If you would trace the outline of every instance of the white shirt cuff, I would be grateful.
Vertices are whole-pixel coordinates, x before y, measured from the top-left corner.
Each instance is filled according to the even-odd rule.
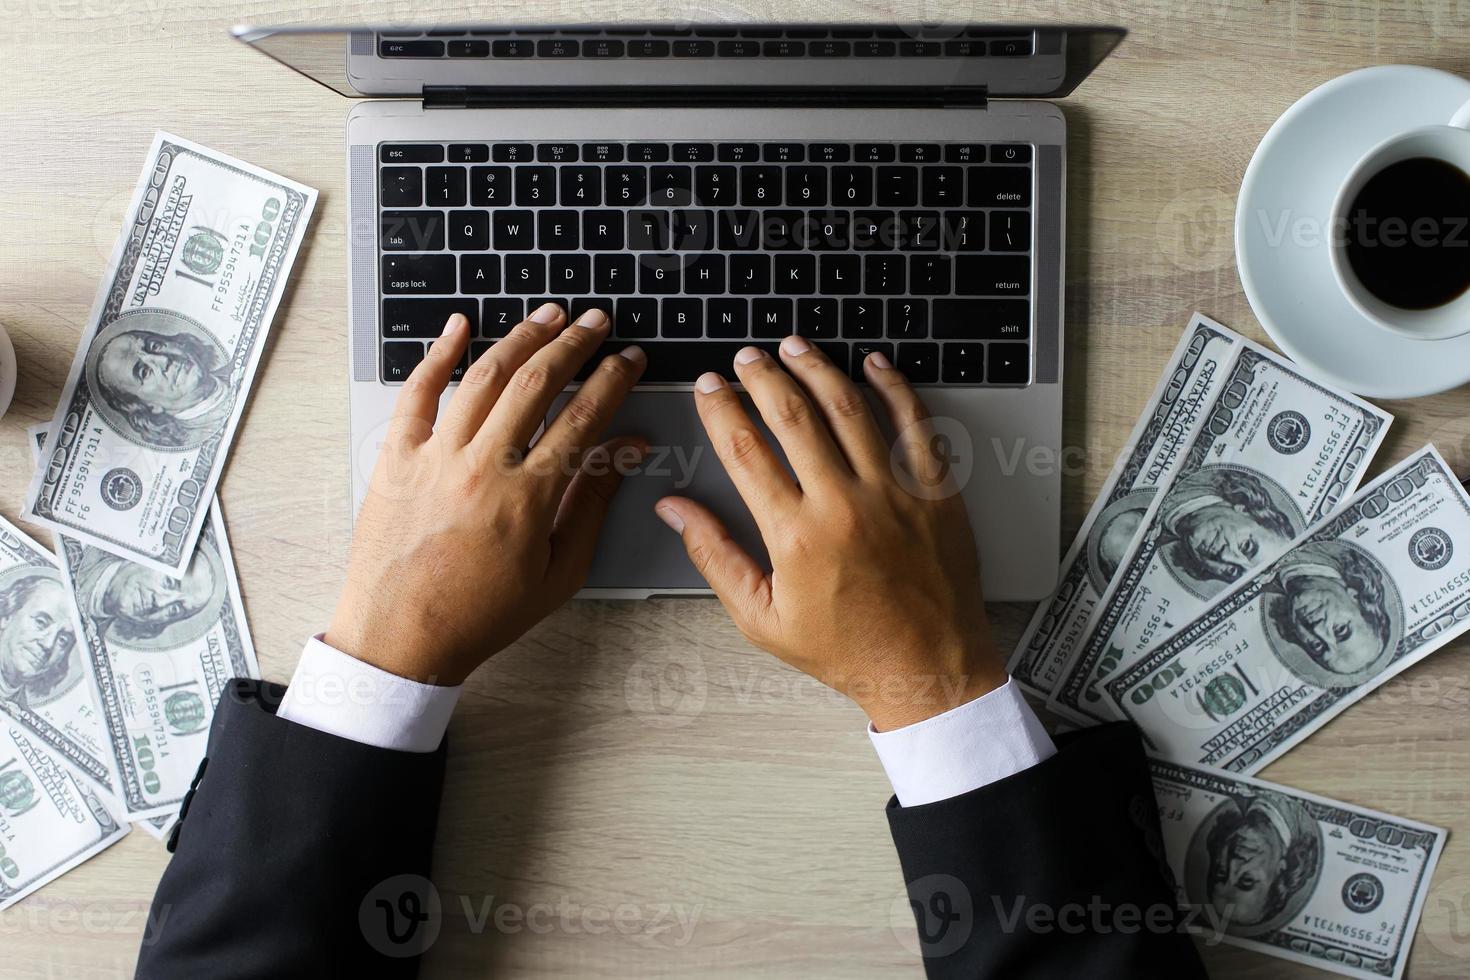
[[[1055,754],[1054,744],[1013,681],[1009,679],[1004,685],[970,702],[916,724],[886,732],[878,732],[869,723],[868,732],[901,806],[908,807],[949,799],[997,781],[1035,765]]]
[[[324,643],[320,634],[309,640],[277,713],[279,718],[333,735],[380,748],[423,753],[434,751],[442,741],[462,688],[423,684],[388,672],[350,656]]]

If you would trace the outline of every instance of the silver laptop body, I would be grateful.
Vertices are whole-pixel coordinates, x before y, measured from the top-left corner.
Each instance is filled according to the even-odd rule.
[[[474,312],[476,353],[545,298],[614,312],[612,345],[640,343],[650,359],[645,383],[627,399],[611,434],[642,433],[654,451],[615,499],[584,596],[616,599],[708,592],[677,540],[652,514],[653,502],[673,491],[710,505],[755,555],[764,554],[753,524],[703,434],[688,391],[703,369],[732,375],[729,355],[745,343],[775,345],[781,333],[802,332],[846,365],[882,349],[914,378],[937,421],[935,446],[953,465],[978,542],[987,599],[1039,600],[1054,588],[1059,554],[1066,124],[1060,109],[1039,97],[1066,95],[1123,37],[1118,28],[726,24],[521,27],[236,29],[235,36],[357,102],[348,115],[350,445],[354,508],[363,498],[398,387],[450,311]]]

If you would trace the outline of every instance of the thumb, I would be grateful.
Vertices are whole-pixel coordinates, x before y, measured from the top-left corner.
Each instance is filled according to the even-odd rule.
[[[661,499],[655,506],[655,512],[671,529],[680,534],[691,562],[714,591],[737,626],[748,636],[766,635],[772,611],[772,592],[770,576],[730,535],[725,525],[706,507],[688,498],[671,496]]]
[[[642,439],[634,437],[621,437],[606,441],[586,452],[559,505],[551,532],[551,555],[548,579],[566,584],[574,592],[584,581],[594,555],[598,536],[612,500],[626,473],[641,462],[648,449]]]

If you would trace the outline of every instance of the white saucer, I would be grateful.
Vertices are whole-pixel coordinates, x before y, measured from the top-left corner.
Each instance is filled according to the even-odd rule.
[[[13,346],[3,324],[0,324],[0,416],[4,415],[9,406],[15,391],[17,378],[17,364]]]
[[[1470,381],[1470,334],[1439,341],[1419,341],[1388,331],[1366,319],[1345,296],[1334,278],[1328,247],[1329,220],[1335,194],[1355,163],[1371,148],[1394,134],[1429,125],[1444,124],[1470,99],[1470,81],[1440,70],[1408,66],[1381,66],[1352,72],[1321,85],[1290,107],[1265,134],[1246,171],[1236,207],[1235,244],[1239,273],[1248,300],[1259,321],[1281,350],[1324,380],[1365,396],[1388,398],[1416,397],[1444,391]]]

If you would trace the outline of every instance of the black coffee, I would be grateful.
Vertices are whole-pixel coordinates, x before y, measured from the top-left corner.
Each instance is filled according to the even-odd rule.
[[[1348,214],[1346,256],[1354,274],[1368,291],[1387,304],[1404,309],[1423,310],[1447,304],[1470,288],[1470,175],[1448,162],[1420,156],[1391,164],[1369,179],[1355,199]]]

